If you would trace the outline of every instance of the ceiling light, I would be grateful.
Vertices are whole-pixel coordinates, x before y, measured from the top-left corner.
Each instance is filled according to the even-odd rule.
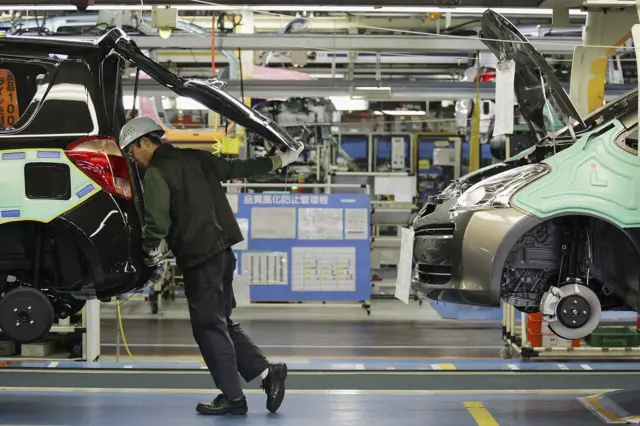
[[[158,31],[159,35],[161,38],[166,40],[167,39],[171,36],[173,30],[171,29],[173,28],[159,28]]]
[[[374,115],[382,115],[403,116],[422,116],[426,115],[426,111],[410,110],[384,110],[382,111],[376,111],[375,110]]]
[[[354,99],[348,96],[337,96],[333,97],[329,97],[337,111],[356,111],[367,110],[369,106],[368,101],[361,99]]]
[[[365,86],[361,86],[359,87],[355,87],[354,90],[367,91],[390,91],[391,89],[390,87],[386,86],[369,86],[371,87]]]
[[[340,74],[322,73],[318,74],[314,73],[312,74],[308,74],[310,77],[315,78],[321,79],[322,78],[333,78],[340,79],[344,78],[344,74]]]

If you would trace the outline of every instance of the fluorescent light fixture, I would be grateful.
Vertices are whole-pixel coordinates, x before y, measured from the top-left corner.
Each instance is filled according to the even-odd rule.
[[[366,86],[362,86],[358,87],[354,87],[354,90],[365,91],[390,91],[391,89],[390,87],[386,86],[379,87],[375,86],[368,87]]]
[[[176,104],[177,109],[182,110],[209,110],[205,106],[194,100],[190,98],[184,97],[177,97]]]
[[[340,79],[344,78],[344,74],[339,74],[337,73],[332,75],[331,73],[324,73],[318,74],[312,73],[314,74],[308,74],[310,77],[315,78],[321,79],[322,78],[333,78]]]
[[[630,1],[620,0],[614,1],[608,0],[602,1],[604,0],[588,0],[583,3],[583,7],[602,7],[606,8],[629,7],[633,7],[637,5],[635,0]]]
[[[426,111],[406,110],[384,110],[382,111],[376,111],[375,110],[374,115],[382,115],[403,116],[422,116],[426,115]]]
[[[336,96],[334,97],[329,97],[335,108],[339,111],[359,111],[368,109],[369,105],[368,101],[363,99],[354,99],[348,96]]]
[[[172,98],[175,99],[175,108],[179,110],[207,110],[209,109],[198,102],[190,98],[183,97]],[[165,110],[174,110],[174,103],[172,99],[168,97],[162,97],[162,105]],[[133,95],[123,95],[123,101],[125,109],[131,109],[133,102]],[[140,97],[138,96],[136,100],[136,108],[139,109],[140,107]]]

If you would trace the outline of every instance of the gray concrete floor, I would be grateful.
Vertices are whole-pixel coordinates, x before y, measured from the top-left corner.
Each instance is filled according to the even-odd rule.
[[[288,394],[280,410],[275,414],[269,414],[265,408],[265,397],[255,393],[248,395],[249,416],[218,418],[197,415],[194,408],[197,401],[211,400],[215,394],[140,392],[84,392],[79,388],[76,392],[13,391],[0,393],[0,425],[88,425],[97,426],[154,424],[158,426],[179,424],[183,426],[220,424],[251,426],[255,425],[308,426],[346,426],[370,424],[377,426],[396,426],[399,421],[407,425],[440,426],[593,426],[603,424],[577,401],[578,394],[556,395],[534,394],[511,395],[461,394],[450,395],[416,394],[401,392],[360,393]]]
[[[443,320],[427,302],[421,306],[414,302],[407,306],[396,300],[375,300],[372,304],[372,311],[370,316],[357,304],[268,304],[237,308],[233,317],[262,348],[268,356],[286,357],[290,356],[397,357],[497,357],[502,346],[500,323],[495,321],[465,321]],[[131,300],[122,305],[123,324],[127,341],[131,349],[141,356],[158,356],[191,357],[198,356],[198,350],[192,337],[185,300],[168,301],[161,317],[151,315],[149,305],[139,300]],[[101,333],[102,353],[107,356],[115,354],[117,324],[114,307],[103,305]]]

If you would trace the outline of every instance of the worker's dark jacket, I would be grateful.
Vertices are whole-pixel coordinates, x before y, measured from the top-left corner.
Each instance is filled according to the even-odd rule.
[[[193,267],[244,239],[220,181],[265,174],[272,171],[276,162],[269,157],[263,157],[247,160],[228,160],[203,150],[177,148],[169,144],[162,144],[156,150],[145,174],[144,183],[145,223],[143,235],[143,245],[147,247],[157,247],[162,239],[166,239],[170,249],[176,257],[177,265],[182,269]]]

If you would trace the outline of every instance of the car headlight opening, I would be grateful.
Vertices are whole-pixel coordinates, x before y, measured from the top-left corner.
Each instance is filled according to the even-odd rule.
[[[520,167],[500,173],[477,183],[462,193],[455,203],[449,209],[450,214],[455,215],[468,211],[484,210],[494,208],[506,208],[510,207],[510,200],[514,193],[523,187],[546,174],[550,171],[550,167],[546,164],[538,163]]]

